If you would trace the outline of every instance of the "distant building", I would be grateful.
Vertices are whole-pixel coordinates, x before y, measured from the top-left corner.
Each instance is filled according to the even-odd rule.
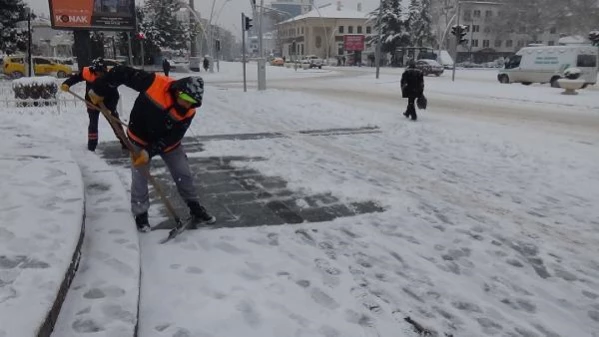
[[[277,0],[271,3],[270,7],[280,11],[288,13],[290,17],[294,17],[308,12],[312,9],[314,4],[314,0]]]
[[[281,51],[281,55],[289,59],[297,59],[311,54],[324,59],[354,55],[353,51],[349,52],[344,49],[344,35],[363,35],[365,39],[374,32],[367,13],[355,10],[345,9],[344,10],[338,2],[337,6],[331,5],[321,7],[277,24]],[[365,59],[364,54],[372,53],[372,46],[366,45],[364,51],[358,54],[359,58]]]
[[[465,38],[467,42],[457,47],[457,62],[471,61],[475,63],[481,63],[490,62],[499,58],[512,55],[520,49],[530,44],[557,45],[560,37],[556,27],[550,27],[540,33],[537,37],[536,41],[531,41],[530,36],[526,31],[524,26],[516,27],[510,32],[503,32],[499,31],[497,22],[501,20],[501,15],[503,15],[503,5],[492,2],[474,2],[462,5],[460,12],[460,24],[469,26],[469,31]],[[446,34],[446,45],[453,49],[455,45],[455,37],[449,33]]]

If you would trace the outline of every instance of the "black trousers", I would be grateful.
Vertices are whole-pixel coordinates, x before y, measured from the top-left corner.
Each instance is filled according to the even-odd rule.
[[[404,114],[404,116],[411,118],[412,120],[416,120],[417,119],[417,115],[415,105],[416,97],[409,97],[408,99],[408,103],[406,111]]]
[[[88,127],[88,151],[95,151],[98,143],[98,127],[100,111],[88,109],[89,122]],[[111,111],[112,116],[119,118],[119,115],[114,106],[112,110],[109,106],[108,107]],[[118,139],[118,135],[112,124],[110,124],[117,137]],[[124,146],[123,142],[121,140],[121,145]]]

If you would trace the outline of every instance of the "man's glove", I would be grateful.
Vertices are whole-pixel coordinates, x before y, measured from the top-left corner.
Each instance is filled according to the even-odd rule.
[[[88,96],[91,102],[95,105],[99,105],[104,99],[104,97],[100,96],[93,91],[94,90],[89,90],[88,92]]]
[[[60,88],[61,88],[62,91],[67,92],[69,91],[70,87],[69,85],[63,83]]]
[[[131,155],[132,165],[137,168],[148,164],[150,158],[148,152],[145,150],[141,150],[138,154],[132,153]]]

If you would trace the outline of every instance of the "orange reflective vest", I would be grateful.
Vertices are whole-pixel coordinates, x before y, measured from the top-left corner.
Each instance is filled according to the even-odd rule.
[[[160,110],[163,114],[167,114],[173,122],[181,122],[185,120],[193,118],[196,112],[196,109],[190,109],[183,115],[178,114],[174,106],[174,100],[169,89],[170,85],[174,80],[166,76],[159,74],[155,74],[155,78],[151,85],[146,90],[143,94],[144,98],[151,104],[147,107],[153,106],[154,109],[150,108],[140,115],[145,115],[147,122],[143,123],[144,125],[153,124],[153,130],[162,129],[153,123],[158,121],[164,124],[164,117],[157,120],[155,115],[151,111]],[[147,130],[135,130],[137,126],[134,120],[138,116],[143,119],[145,117],[132,113],[130,126],[127,131],[129,137],[135,142],[142,146],[148,145],[148,141],[141,136]],[[162,151],[168,152],[180,145],[180,140],[172,144],[165,144],[168,146]]]

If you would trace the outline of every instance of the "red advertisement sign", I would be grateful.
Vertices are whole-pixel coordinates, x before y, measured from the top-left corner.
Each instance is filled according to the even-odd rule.
[[[52,27],[56,29],[87,29],[110,30],[135,30],[135,5],[134,0],[48,0],[51,17]]]
[[[363,35],[344,35],[344,49],[347,51],[363,51],[365,47],[365,36]]]

